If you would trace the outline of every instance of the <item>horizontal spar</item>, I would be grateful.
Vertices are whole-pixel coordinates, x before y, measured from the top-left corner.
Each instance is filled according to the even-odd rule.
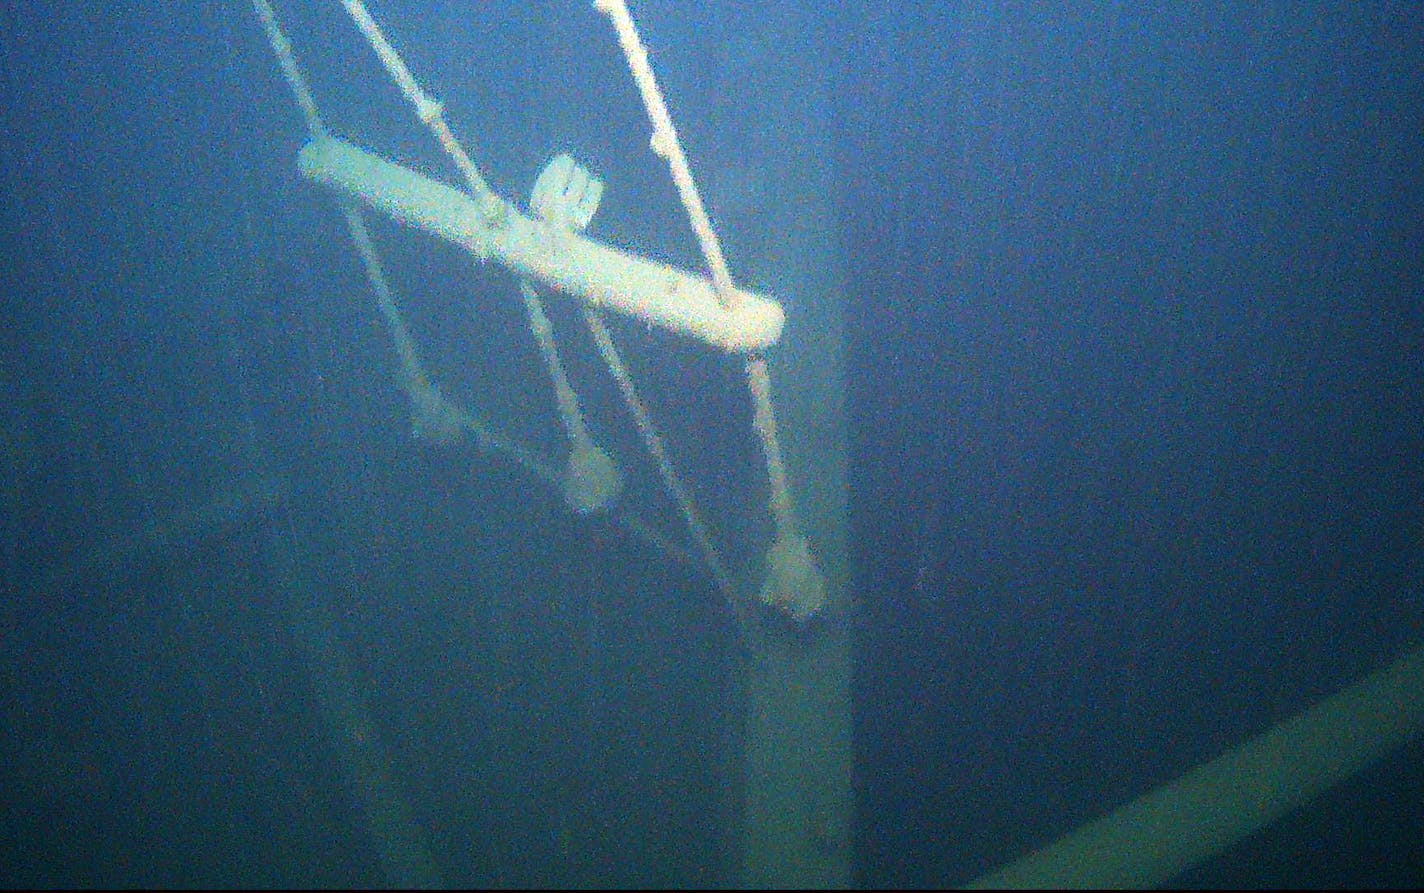
[[[470,195],[368,152],[342,139],[323,137],[309,142],[299,154],[299,169],[304,177],[344,193],[409,225],[413,225],[470,250],[479,257],[496,259],[518,273],[597,307],[607,307],[666,329],[687,334],[727,351],[760,351],[777,342],[784,324],[784,311],[774,300],[736,288],[731,309],[723,308],[710,280],[680,269],[633,255],[526,216],[507,204],[496,214],[487,213]]]

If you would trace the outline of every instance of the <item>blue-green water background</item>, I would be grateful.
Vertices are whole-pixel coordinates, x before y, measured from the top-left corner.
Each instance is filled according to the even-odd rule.
[[[738,43],[766,16],[787,16],[807,50],[798,77],[825,85],[841,212],[829,244],[846,270],[856,662],[855,878],[866,887],[965,881],[1208,759],[1421,642],[1424,586],[1424,15],[1416,3],[1304,4],[743,4],[634,6],[693,159],[727,228],[733,266],[756,249],[756,177],[740,168]],[[664,559],[613,525],[571,517],[555,494],[509,463],[412,439],[393,354],[332,203],[294,171],[304,130],[248,7],[5,3],[0,28],[0,321],[0,563],[0,882],[9,885],[372,885],[388,881],[350,778],[350,755],[375,741],[444,881],[467,885],[711,885],[731,879],[738,702],[735,634],[706,574]],[[607,26],[584,2],[387,4],[374,9],[504,194],[521,198],[550,154],[569,148],[609,181],[598,236],[689,267],[699,265],[664,172],[647,157],[642,113]],[[561,439],[508,276],[379,220],[374,228],[426,362],[442,388],[553,456]],[[1424,776],[1418,743],[1181,880],[1208,885],[1404,885],[1421,880]],[[624,326],[632,361],[741,580],[769,531],[737,367],[676,339]],[[406,164],[450,174],[333,3],[279,6],[332,127]],[[665,529],[679,529],[585,344],[566,343],[596,433],[631,460],[629,498]],[[351,691],[361,722],[331,705]]]

